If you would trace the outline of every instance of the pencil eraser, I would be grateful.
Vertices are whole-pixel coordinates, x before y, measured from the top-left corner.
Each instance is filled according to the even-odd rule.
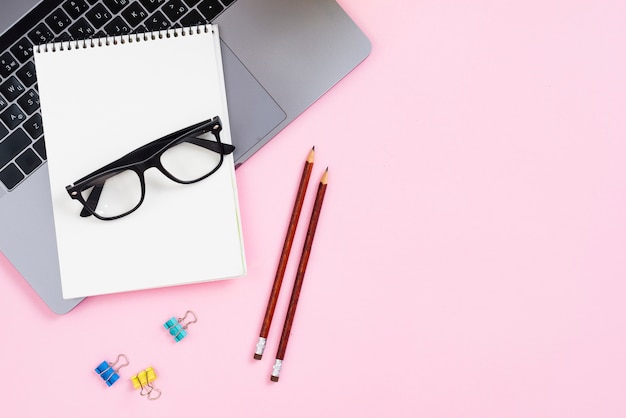
[[[254,359],[259,360],[263,359],[262,358],[262,355],[260,354],[254,354]]]
[[[279,378],[278,376],[271,376],[271,381],[276,382],[278,382]]]

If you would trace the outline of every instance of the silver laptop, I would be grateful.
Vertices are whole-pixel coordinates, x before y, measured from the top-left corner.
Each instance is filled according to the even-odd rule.
[[[357,65],[369,54],[371,47],[367,38],[334,0],[8,0],[3,0],[0,9],[0,249],[52,311],[61,314],[73,309],[82,299],[66,300],[62,298],[44,140],[32,52],[33,45],[60,40],[81,39],[171,28],[211,22],[219,24],[232,137],[235,147],[235,162],[238,167]]]

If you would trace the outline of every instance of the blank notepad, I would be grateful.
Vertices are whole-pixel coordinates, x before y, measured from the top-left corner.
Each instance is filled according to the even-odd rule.
[[[56,43],[36,47],[35,60],[38,79],[64,298],[70,298],[215,280],[243,276],[246,272],[246,266],[233,158],[232,154],[226,156],[220,169],[205,180],[189,185],[175,183],[154,168],[145,171],[146,189],[144,202],[138,210],[123,218],[111,221],[98,220],[93,216],[81,218],[82,205],[68,196],[65,186],[149,142],[198,122],[219,116],[223,123],[221,138],[224,143],[231,143],[218,31],[214,24],[196,27],[102,39]]]

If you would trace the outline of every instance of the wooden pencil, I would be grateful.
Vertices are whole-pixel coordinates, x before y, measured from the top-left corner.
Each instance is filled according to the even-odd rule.
[[[291,331],[296,310],[302,287],[303,281],[312,247],[315,234],[327,186],[328,174],[328,167],[322,177],[318,189],[311,217],[306,236],[300,261],[297,272],[291,297],[286,316],[273,370],[271,377],[272,381],[277,382],[278,381]]]
[[[309,153],[305,162],[295,201],[283,247],[274,280],[262,325],[259,339],[254,356],[255,359],[260,360],[263,354],[270,328],[278,297],[282,283],[287,263],[304,200],[314,161],[314,153],[315,147],[313,147]]]

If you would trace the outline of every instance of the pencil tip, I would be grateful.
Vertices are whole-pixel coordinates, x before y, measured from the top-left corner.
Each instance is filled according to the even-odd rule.
[[[315,146],[310,151],[307,158],[307,163],[313,163],[314,159]]]
[[[327,167],[320,181],[323,184],[327,184],[328,180],[328,169]]]

